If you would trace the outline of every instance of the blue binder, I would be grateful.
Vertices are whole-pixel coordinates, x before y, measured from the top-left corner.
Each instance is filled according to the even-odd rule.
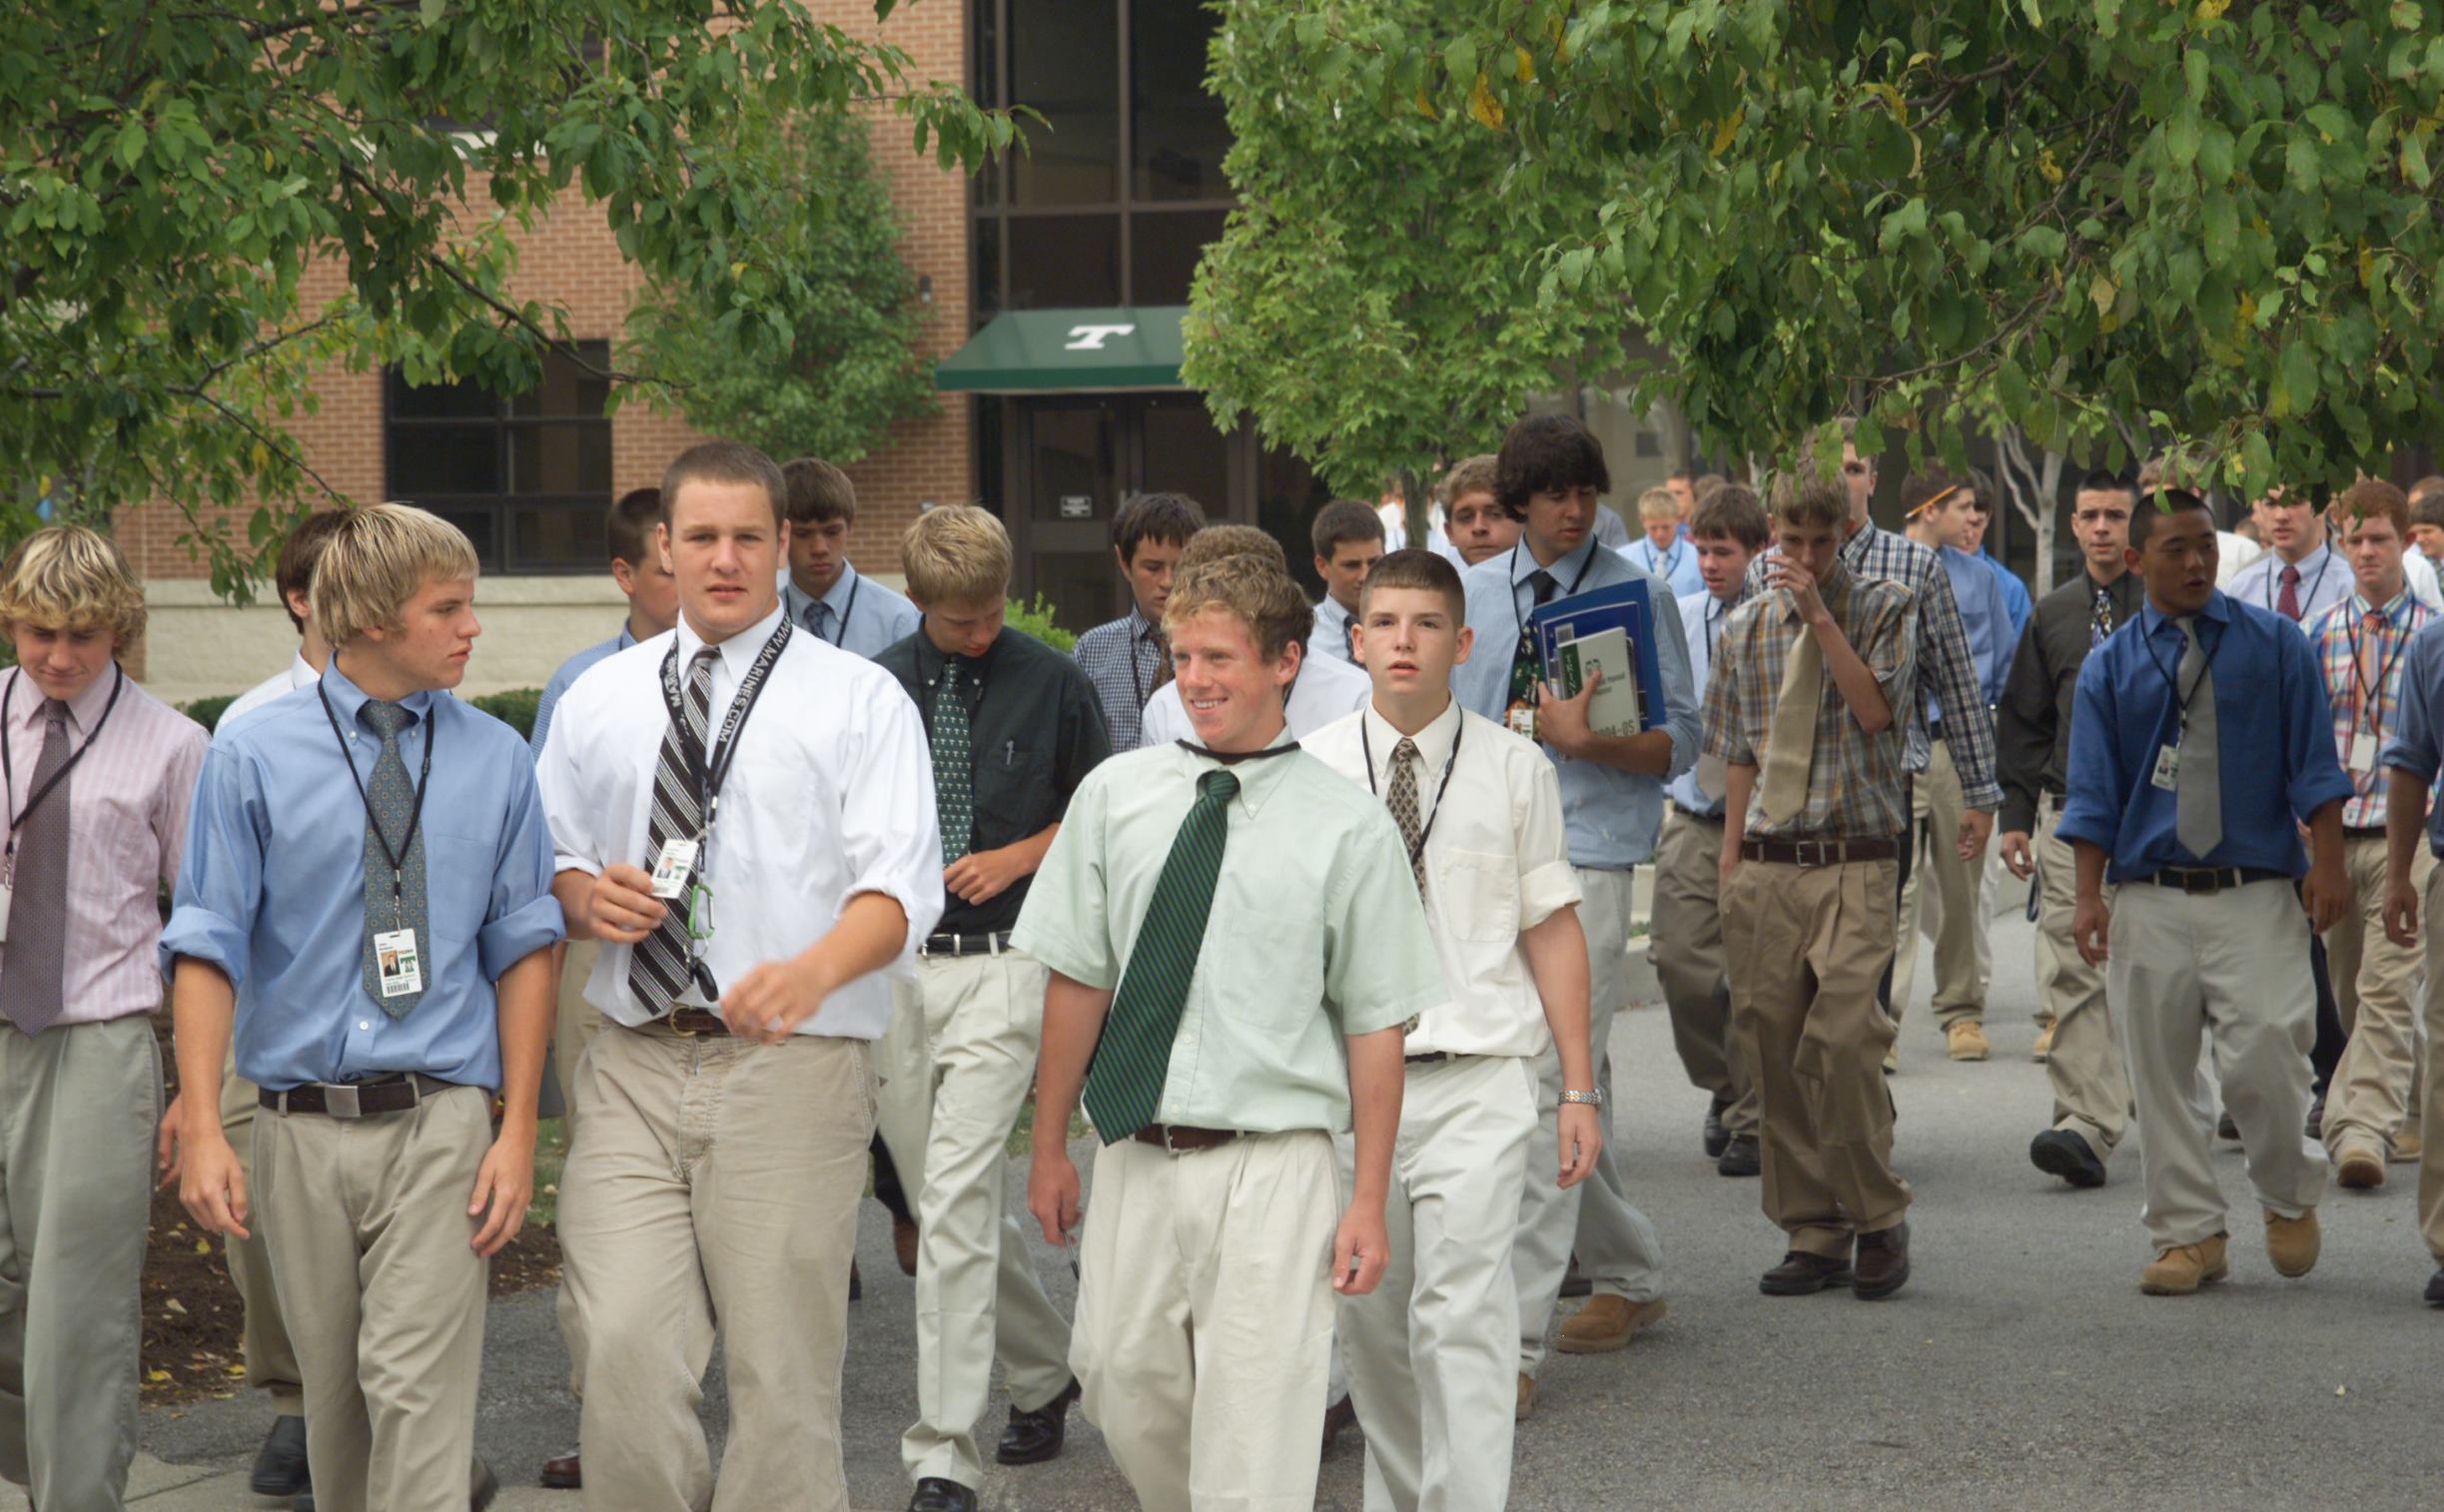
[[[1586,637],[1617,626],[1623,629],[1631,649],[1639,681],[1641,730],[1658,728],[1668,723],[1654,634],[1653,580],[1639,578],[1558,598],[1534,610],[1529,620],[1547,683],[1560,684],[1557,648],[1561,642]]]

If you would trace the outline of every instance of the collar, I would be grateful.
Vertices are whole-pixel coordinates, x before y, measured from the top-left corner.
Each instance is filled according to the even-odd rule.
[[[2362,590],[2355,589],[2349,600],[2349,612],[2354,619],[2362,619],[2370,613],[2380,614],[2388,623],[2397,626],[2402,616],[2414,599],[2406,581],[2402,588],[2382,605],[2371,605]]]
[[[317,679],[319,675],[314,667],[303,655],[301,651],[293,654],[293,659],[289,671],[290,686],[293,690],[312,685]]]
[[[2141,619],[2145,634],[2151,638],[2159,629],[2170,627],[2176,636],[2180,633],[2173,617],[2159,612],[2151,598],[2143,600]],[[2215,623],[2227,625],[2231,617],[2228,598],[2221,590],[2212,590],[2204,606],[2199,612],[2200,617]]]
[[[1526,548],[1523,536],[1512,551],[1511,582],[1514,587],[1525,582],[1538,570],[1548,572],[1566,589],[1600,544],[1591,530],[1588,537],[1578,548],[1556,559],[1548,565],[1538,565],[1532,552]]]
[[[966,669],[972,686],[980,686],[1007,638],[1016,633],[1006,626],[980,657],[951,657],[940,651],[920,626],[915,636],[916,668],[920,683],[929,688],[936,685],[950,661],[957,660]]]
[[[361,717],[363,708],[374,700],[342,670],[339,654],[335,652],[322,678],[323,688],[344,728],[355,729],[364,728]],[[429,716],[437,693],[433,690],[423,689],[411,693],[399,702],[412,717],[411,723],[421,723]]]
[[[1853,531],[1837,550],[1837,557],[1853,568],[1861,566],[1875,543],[1876,538],[1883,533],[1871,518]]]
[[[1432,784],[1451,754],[1462,714],[1455,695],[1444,710],[1413,736],[1405,736],[1379,712],[1370,696],[1362,712],[1376,767],[1373,776],[1378,783],[1388,783],[1392,768],[1392,752],[1401,739],[1414,740],[1420,759],[1420,784]]]
[[[777,604],[753,625],[731,636],[717,647],[722,665],[728,671],[734,687],[752,665],[756,656],[782,619],[785,607]],[[681,677],[685,678],[687,668],[704,643],[682,611],[675,630]]]
[[[1296,763],[1295,758],[1277,755],[1266,759],[1239,759],[1233,762],[1226,762],[1200,749],[1176,742],[1168,748],[1190,772],[1193,780],[1208,771],[1227,769],[1239,780],[1239,788],[1234,801],[1244,806],[1252,819]],[[1282,731],[1265,749],[1274,752],[1296,748],[1297,742],[1291,739],[1285,725]]]
[[[639,644],[633,634],[628,620],[623,617],[614,642],[616,650],[624,650]]]
[[[2126,570],[2109,583],[2098,581],[2090,570],[2082,565],[2082,581],[2090,601],[2099,590],[2109,596],[2117,596],[2126,593],[2130,586],[2138,583],[2138,574],[2134,571]]]
[[[1327,591],[1317,605],[1316,609],[1327,617],[1328,622],[1336,626],[1346,623],[1353,616],[1353,612],[1345,608]]]
[[[1133,646],[1142,641],[1159,639],[1160,627],[1156,622],[1149,620],[1135,603],[1134,598],[1126,621],[1130,626],[1128,639]]]
[[[108,704],[119,675],[115,662],[103,669],[67,706],[70,724],[74,732],[82,734],[92,731]],[[18,669],[12,669],[10,675],[15,685],[10,717],[15,724],[30,731],[39,731],[45,722],[43,712],[48,700],[31,678]]]
[[[843,617],[858,578],[858,572],[853,563],[844,559],[839,573],[836,577],[833,586],[823,596],[821,601],[830,608],[835,621]]]
[[[2285,567],[2294,568],[2303,579],[2313,577],[2332,555],[2329,543],[2321,542],[2316,548],[2295,563],[2287,561],[2277,552],[2270,549],[2265,553],[2270,579],[2279,584]]]

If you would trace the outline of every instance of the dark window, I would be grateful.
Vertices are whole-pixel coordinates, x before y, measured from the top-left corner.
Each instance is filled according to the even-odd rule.
[[[1186,305],[1204,246],[1221,238],[1227,212],[1221,210],[1140,213],[1132,219],[1132,304],[1148,306]]]
[[[1029,149],[1013,157],[1012,203],[1034,207],[1110,204],[1119,196],[1120,114],[1118,37],[1109,7],[1064,0],[1009,0],[1009,74],[1012,97],[1045,117],[1043,122],[1022,121]]]
[[[1141,201],[1205,201],[1231,197],[1221,166],[1230,141],[1223,106],[1205,86],[1210,44],[1219,18],[1203,0],[1129,0],[1131,49],[1130,85],[1134,198]]]
[[[552,353],[535,387],[503,399],[470,382],[414,386],[396,369],[385,375],[387,497],[417,503],[465,530],[487,571],[570,572],[599,570],[605,516],[611,499],[611,427],[604,409],[610,383],[598,372],[609,364],[607,342],[577,343],[580,363]]]
[[[1121,305],[1119,259],[1120,217],[1107,215],[1015,216],[1008,219],[1010,308],[1023,310]]]

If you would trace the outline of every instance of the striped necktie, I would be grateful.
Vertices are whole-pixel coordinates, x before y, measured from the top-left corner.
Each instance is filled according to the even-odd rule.
[[[708,731],[711,672],[720,650],[707,645],[692,657],[684,693],[687,727],[684,737],[677,726],[667,724],[656,764],[644,867],[651,872],[666,841],[695,838],[701,833],[701,808],[690,759],[690,748],[699,762],[704,759]],[[690,980],[691,942],[688,919],[689,898],[669,899],[663,921],[632,950],[627,983],[636,1000],[655,1016],[666,1016]],[[697,874],[708,859],[699,854]]]
[[[1227,833],[1226,805],[1239,788],[1238,778],[1227,770],[1215,770],[1199,778],[1199,796],[1177,834],[1135,940],[1086,1079],[1083,1101],[1105,1144],[1129,1137],[1156,1121],[1171,1056],[1208,923]]]

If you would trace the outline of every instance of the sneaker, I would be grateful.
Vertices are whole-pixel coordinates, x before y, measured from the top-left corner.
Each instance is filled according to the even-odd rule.
[[[2174,1296],[2193,1294],[2206,1284],[2222,1280],[2228,1275],[2227,1235],[2219,1233],[2196,1243],[2175,1246],[2159,1251],[2154,1261],[2143,1270],[2140,1284],[2142,1292],[2149,1295]]]
[[[2336,1180],[2341,1187],[2356,1190],[2373,1190],[2384,1185],[2386,1160],[2383,1148],[2373,1139],[2362,1136],[2344,1140],[2335,1152]]]
[[[1991,1046],[1983,1029],[1982,1022],[1974,1019],[1956,1019],[1944,1027],[1950,1059],[1957,1062],[1984,1062],[1991,1056]]]
[[[2056,1021],[2046,1020],[2041,1025],[2032,1051],[2032,1060],[2037,1064],[2044,1064],[2048,1062],[2055,1035]]]
[[[2269,1209],[2264,1211],[2268,1255],[2277,1273],[2287,1278],[2300,1278],[2313,1270],[2321,1251],[2321,1230],[2315,1208],[2311,1207],[2297,1218],[2285,1218]]]

